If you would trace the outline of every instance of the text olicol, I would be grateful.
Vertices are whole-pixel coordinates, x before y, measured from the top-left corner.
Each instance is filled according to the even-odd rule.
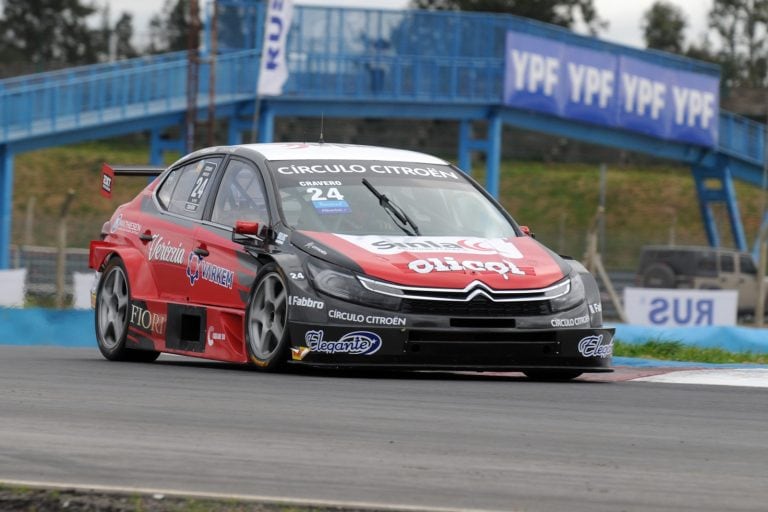
[[[466,270],[473,272],[496,272],[507,280],[509,274],[520,275],[525,275],[525,272],[519,269],[516,264],[508,260],[494,261],[487,261],[465,260],[459,261],[451,257],[443,257],[441,258],[430,258],[415,260],[409,263],[408,266],[412,271],[422,274],[434,272],[462,272]]]

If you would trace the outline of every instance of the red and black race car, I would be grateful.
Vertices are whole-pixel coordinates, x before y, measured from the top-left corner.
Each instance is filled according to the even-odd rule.
[[[603,327],[600,298],[595,280],[579,262],[556,255],[528,234],[473,180],[443,159],[410,151],[365,146],[302,144],[258,144],[209,148],[191,153],[165,170],[132,201],[119,207],[90,248],[90,267],[99,271],[95,298],[97,343],[106,359],[152,361],[162,352],[254,365],[263,370],[276,370],[287,364],[340,367],[382,367],[410,369],[516,370],[536,378],[570,379],[584,372],[610,371],[613,331]],[[115,174],[154,174],[152,169],[105,169],[102,191],[110,192]]]

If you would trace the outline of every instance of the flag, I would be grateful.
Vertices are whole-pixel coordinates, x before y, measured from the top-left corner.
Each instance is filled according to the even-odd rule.
[[[269,0],[268,8],[265,19],[265,26],[257,93],[259,95],[280,95],[288,75],[286,56],[287,50],[287,37],[292,21],[293,5],[292,0]]]

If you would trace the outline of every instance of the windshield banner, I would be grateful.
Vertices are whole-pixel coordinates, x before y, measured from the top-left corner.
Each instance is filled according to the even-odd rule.
[[[508,31],[506,43],[504,101],[506,105],[542,112],[560,117],[635,131],[654,137],[712,147],[717,144],[719,112],[719,76],[684,71],[633,58],[571,45],[549,39]]]
[[[463,181],[460,177],[460,172],[446,165],[413,163],[362,161],[319,161],[303,160],[294,162],[290,161],[282,161],[272,162],[272,166],[277,173],[279,179],[282,183],[300,181],[299,186],[326,184],[332,184],[341,185],[341,183],[321,181],[316,183],[314,180],[340,180],[346,176],[351,177],[379,176],[396,177],[430,178],[451,181]]]

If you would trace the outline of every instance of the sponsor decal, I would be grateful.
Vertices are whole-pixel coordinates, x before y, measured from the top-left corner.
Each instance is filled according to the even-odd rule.
[[[102,181],[100,190],[100,194],[107,199],[111,199],[112,186],[114,178],[114,170],[106,163],[102,165]]]
[[[591,335],[580,340],[577,347],[580,354],[585,357],[598,357],[603,358],[612,356],[613,340],[606,344],[603,343],[604,339],[604,335]]]
[[[103,175],[102,176],[102,189],[105,193],[110,194],[111,194],[111,187],[113,178],[105,174]]]
[[[322,310],[325,306],[324,302],[307,297],[303,296],[289,296],[288,303],[290,306],[294,306],[303,307]]]
[[[304,359],[307,354],[310,353],[310,349],[307,347],[301,346],[303,347],[291,347],[291,354],[292,360],[296,361],[300,361]]]
[[[383,326],[406,326],[406,318],[402,317],[369,315],[347,312],[334,309],[329,309],[328,314],[329,318],[339,320],[361,324],[369,324]]]
[[[408,268],[417,273],[423,274],[435,272],[462,272],[469,271],[473,273],[478,272],[490,272],[497,273],[502,276],[505,280],[509,280],[509,274],[518,275],[534,275],[533,269],[529,268],[522,270],[513,262],[506,260],[493,261],[459,260],[447,256],[440,258],[429,258],[416,260],[409,263]]]
[[[222,342],[226,341],[226,334],[222,332],[216,332],[215,327],[213,326],[209,326],[206,337],[208,346],[213,346],[215,342]]]
[[[141,225],[135,222],[127,220],[123,218],[123,214],[121,212],[115,220],[110,227],[110,233],[114,234],[115,232],[120,231],[127,232],[133,234],[138,234],[141,230]]]
[[[331,186],[342,186],[342,181],[301,181],[298,186],[305,187]]]
[[[162,236],[156,236],[150,243],[148,249],[148,261],[159,261],[183,265],[186,259],[186,251],[181,243],[175,245],[171,242],[166,242]]]
[[[203,279],[203,280],[228,289],[232,289],[234,280],[234,272],[223,267],[208,262],[193,252],[190,252],[186,269],[186,274],[190,281],[190,285],[194,286],[198,279]]]
[[[327,174],[369,173],[395,175],[422,177],[429,177],[458,180],[460,178],[455,171],[431,168],[433,167],[414,167],[397,165],[365,164],[351,164],[336,163],[332,164],[294,165],[281,166],[277,168],[277,172],[284,175]],[[311,182],[301,182],[304,183],[313,183]]]
[[[304,245],[304,248],[313,250],[323,255],[327,255],[328,253],[326,250],[312,241],[310,241]]]
[[[276,236],[276,240],[275,241],[277,245],[283,245],[285,241],[287,238],[287,234],[283,232],[278,232]]]
[[[552,327],[573,327],[588,324],[590,320],[589,315],[583,315],[585,316],[574,318],[552,318],[551,323]]]
[[[381,337],[374,333],[366,331],[356,331],[348,333],[343,336],[337,341],[324,340],[324,333],[321,329],[316,331],[308,331],[305,335],[305,341],[312,352],[317,352],[331,354],[340,353],[344,353],[352,355],[371,355],[377,352],[382,346],[382,342]]]
[[[131,304],[130,323],[135,326],[138,327],[147,332],[163,336],[165,332],[166,320],[166,316],[159,314],[150,312],[148,309],[136,304]]]
[[[590,314],[602,313],[602,307],[601,303],[594,303],[588,305]]]
[[[521,259],[523,255],[510,239],[504,238],[487,239],[481,238],[437,237],[400,237],[358,236],[344,235],[338,234],[339,237],[374,254],[391,255],[407,252],[412,253],[424,252],[429,253],[438,253],[445,252],[454,253],[500,255],[506,258]]]
[[[318,164],[314,165],[294,165],[279,167],[276,170],[281,174],[287,175],[302,174],[324,174],[328,173],[332,174],[345,173],[365,173],[367,170],[366,166],[358,164],[353,164],[349,165],[345,164]]]
[[[197,166],[194,172],[198,174],[194,185],[186,201],[185,210],[192,212],[196,211],[199,206],[211,177],[213,172],[217,166],[217,162],[204,161],[200,161]]]
[[[319,215],[324,215],[328,214],[349,213],[352,211],[346,200],[331,200],[327,199],[320,201],[312,201],[313,206]]]

